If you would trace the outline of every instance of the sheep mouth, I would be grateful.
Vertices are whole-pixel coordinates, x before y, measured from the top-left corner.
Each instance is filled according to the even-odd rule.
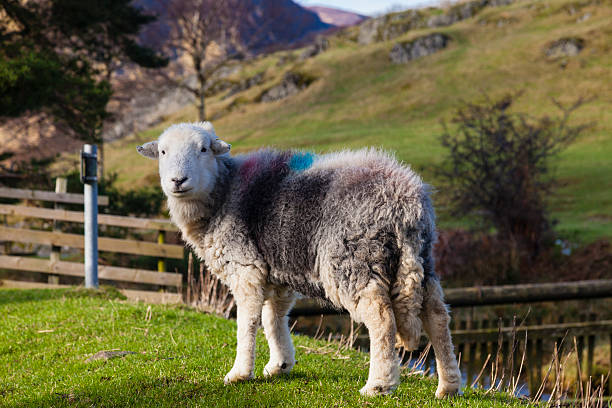
[[[181,190],[173,190],[172,193],[173,195],[180,196],[185,194],[191,191],[193,189],[191,188],[187,189]]]

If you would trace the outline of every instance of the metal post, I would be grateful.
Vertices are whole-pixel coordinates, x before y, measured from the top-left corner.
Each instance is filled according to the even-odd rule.
[[[85,288],[98,288],[98,224],[97,219],[98,211],[97,166],[97,146],[85,144],[83,150],[83,160],[85,161],[84,194],[84,215],[85,221],[84,225],[85,237]]]

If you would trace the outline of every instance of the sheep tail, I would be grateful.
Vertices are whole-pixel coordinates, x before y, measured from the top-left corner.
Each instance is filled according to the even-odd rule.
[[[423,298],[423,284],[425,277],[423,261],[414,250],[415,246],[410,242],[400,242],[401,253],[401,257],[396,275],[396,279],[391,288],[391,294],[392,304],[395,316],[397,329],[397,345],[403,347],[409,351],[414,350],[418,347],[421,335],[422,327],[422,323],[419,316],[422,308]]]

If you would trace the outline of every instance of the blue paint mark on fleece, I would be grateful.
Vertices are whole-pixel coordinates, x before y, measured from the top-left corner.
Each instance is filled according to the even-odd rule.
[[[295,152],[292,156],[289,162],[289,166],[291,170],[296,171],[303,171],[311,167],[314,161],[315,157],[314,153],[308,152]]]

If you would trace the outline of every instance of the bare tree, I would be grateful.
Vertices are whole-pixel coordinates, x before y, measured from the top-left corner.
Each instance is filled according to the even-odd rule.
[[[436,170],[450,198],[453,216],[477,216],[488,227],[494,227],[501,239],[516,243],[533,257],[537,255],[545,237],[552,231],[552,224],[546,206],[547,200],[555,184],[550,171],[550,160],[577,138],[590,125],[569,126],[570,115],[585,102],[581,99],[568,107],[553,101],[563,114],[559,117],[545,117],[534,118],[522,113],[512,113],[509,109],[518,95],[509,94],[494,101],[488,98],[482,103],[465,103],[458,110],[452,122],[457,126],[450,129],[446,127],[441,139],[442,146],[448,149],[448,154]]]
[[[161,0],[167,13],[168,37],[166,44],[170,51],[177,54],[178,58],[187,58],[191,69],[195,72],[197,82],[194,86],[189,84],[187,75],[176,75],[170,79],[178,85],[192,93],[198,102],[198,116],[200,121],[206,120],[205,99],[206,83],[212,73],[228,60],[244,51],[246,44],[241,35],[244,31],[242,27],[248,20],[249,12],[246,1],[234,0]]]

